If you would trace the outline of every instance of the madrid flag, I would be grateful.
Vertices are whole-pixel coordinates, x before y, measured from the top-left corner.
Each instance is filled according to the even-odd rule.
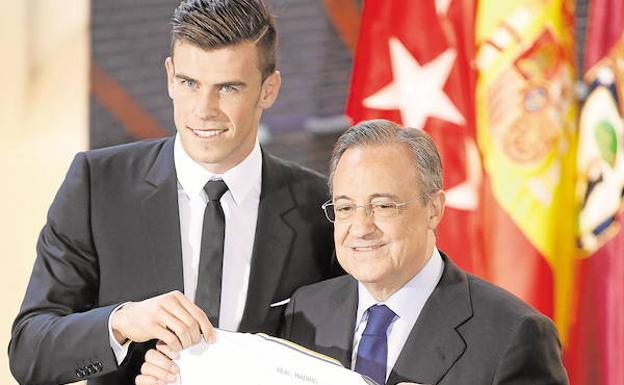
[[[477,140],[485,168],[484,202],[481,212],[484,225],[491,238],[486,241],[487,278],[510,290],[554,319],[565,344],[569,333],[570,319],[574,305],[576,207],[574,203],[576,138],[576,114],[573,24],[573,0],[481,0],[477,13],[476,31],[478,72],[477,93]]]
[[[449,253],[459,265],[468,270],[480,272],[478,227],[476,221],[481,170],[480,161],[474,134],[474,72],[470,64],[474,54],[474,4],[472,0],[395,0],[391,1],[364,1],[362,20],[355,57],[350,94],[346,112],[354,122],[377,118],[384,118],[406,126],[425,130],[432,136],[440,151],[444,168],[445,189],[447,193],[447,207],[443,221],[438,229],[438,243],[441,249]]]

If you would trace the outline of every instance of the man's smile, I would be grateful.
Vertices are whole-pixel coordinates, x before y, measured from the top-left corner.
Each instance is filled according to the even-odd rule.
[[[194,134],[196,137],[203,138],[210,138],[221,135],[222,134],[228,131],[228,129],[208,129],[204,130],[194,129],[189,128]]]

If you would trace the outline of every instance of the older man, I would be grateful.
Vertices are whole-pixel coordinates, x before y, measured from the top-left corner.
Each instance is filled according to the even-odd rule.
[[[442,188],[442,167],[435,145],[422,131],[401,128],[387,120],[365,121],[347,130],[338,140],[331,161],[331,182],[332,200],[322,205],[329,220],[334,223],[334,238],[338,260],[349,275],[329,280],[301,288],[294,294],[286,311],[282,337],[337,359],[344,365],[370,377],[380,384],[394,384],[405,382],[428,384],[567,384],[567,377],[561,361],[561,350],[556,329],[551,321],[509,293],[464,272],[436,248],[435,230],[443,215],[445,198]],[[155,351],[144,373],[149,374],[154,362],[167,362]]]

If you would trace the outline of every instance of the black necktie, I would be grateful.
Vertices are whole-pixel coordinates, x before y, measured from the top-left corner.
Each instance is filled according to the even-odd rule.
[[[224,193],[229,189],[223,180],[211,180],[206,183],[204,189],[208,196],[208,202],[205,210],[202,235],[197,287],[196,292],[195,301],[198,306],[204,310],[213,326],[218,328],[220,306],[225,226],[225,220],[223,210],[220,203],[220,199]]]

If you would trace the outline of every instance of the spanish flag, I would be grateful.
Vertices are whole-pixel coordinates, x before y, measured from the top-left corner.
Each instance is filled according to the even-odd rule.
[[[484,0],[479,2],[477,11],[476,34],[478,77],[476,89],[477,142],[482,156],[484,171],[483,198],[480,213],[484,229],[483,254],[486,278],[510,290],[554,319],[565,344],[568,338],[574,303],[576,213],[575,209],[576,135],[575,71],[573,45],[573,0]]]

